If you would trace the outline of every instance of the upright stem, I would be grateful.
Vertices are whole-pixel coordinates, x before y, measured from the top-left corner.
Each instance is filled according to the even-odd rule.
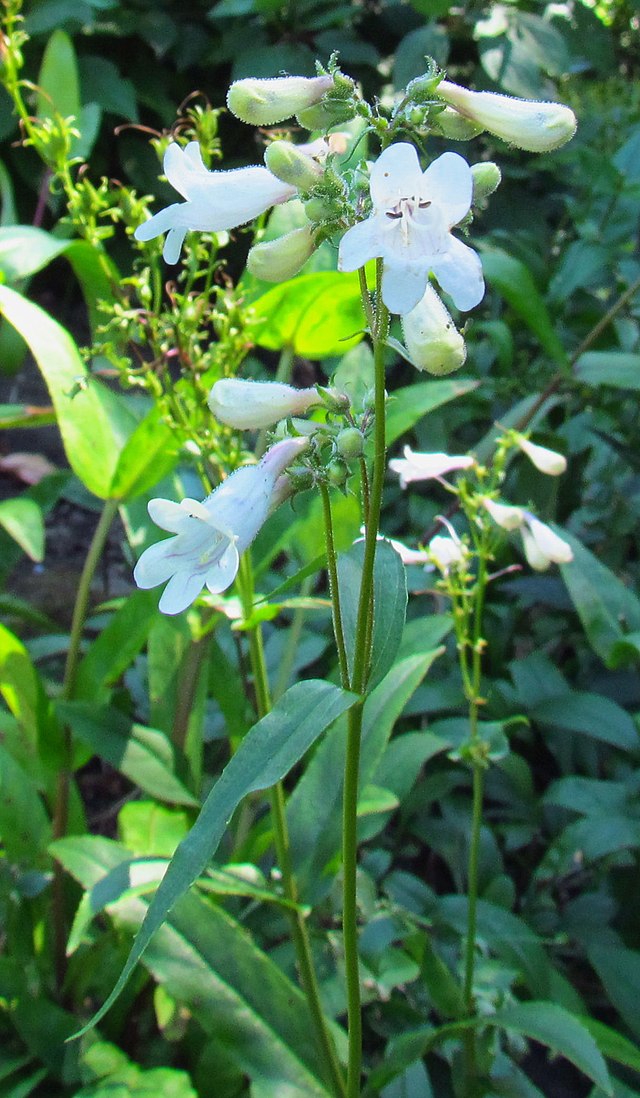
[[[89,603],[91,584],[107,538],[110,527],[118,507],[118,500],[106,500],[87,554],[79,581],[73,613],[61,695],[62,700],[69,700],[73,695],[77,673],[83,629]],[[72,762],[72,742],[70,728],[66,725],[63,729],[63,763],[57,779],[52,825],[54,839],[64,837],[67,832]],[[64,877],[62,867],[56,862],[52,892],[52,913],[55,963],[58,985],[63,983],[66,966],[66,926],[64,906]]]
[[[336,1098],[345,1098],[345,1085],[340,1065],[322,1006],[306,921],[298,907],[299,899],[296,879],[292,868],[284,788],[281,781],[270,789],[270,800],[274,832],[274,840],[285,896],[293,905],[288,913],[301,983],[307,1000],[321,1055],[321,1062]],[[258,715],[264,717],[271,710],[271,699],[260,624],[249,631],[249,643]],[[246,552],[241,561],[239,576],[239,588],[245,616],[250,614],[254,597],[252,568],[250,555]]]
[[[349,670],[343,626],[337,568],[337,562],[333,531],[333,524],[329,491],[325,483],[319,485],[323,508],[327,554],[327,566],[329,581],[329,587],[333,611],[333,621],[340,673],[341,684],[344,689],[350,689]]]
[[[360,757],[364,696],[349,710],[344,780],[343,824],[343,933],[347,997],[349,1054],[347,1085],[347,1098],[357,1098],[360,1092],[362,1053],[362,1027],[358,947],[357,902],[357,812]],[[372,328],[374,351],[375,391],[374,456],[363,564],[356,629],[356,642],[350,688],[357,694],[364,695],[369,667],[371,634],[368,625],[372,608],[374,564],[385,471],[386,438],[385,427],[385,382],[383,353],[388,324],[388,311],[379,298],[376,321]],[[370,314],[370,300],[363,290],[363,305],[368,318]]]

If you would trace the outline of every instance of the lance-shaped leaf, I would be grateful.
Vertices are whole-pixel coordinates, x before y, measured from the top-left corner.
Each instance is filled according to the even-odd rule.
[[[201,873],[215,852],[229,820],[239,803],[248,793],[268,788],[283,778],[327,727],[357,700],[355,696],[321,680],[311,680],[293,685],[269,713],[252,728],[212,789],[193,828],[180,844],[154,897],[115,988],[103,1006],[77,1036],[96,1025],[114,1003],[153,936],[166,919],[169,913]]]

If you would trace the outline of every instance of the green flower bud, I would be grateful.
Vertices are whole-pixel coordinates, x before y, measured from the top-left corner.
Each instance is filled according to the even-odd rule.
[[[452,107],[446,106],[444,110],[438,113],[433,120],[433,124],[443,136],[450,140],[458,140],[465,141],[470,140],[482,133],[484,128],[481,124],[461,114]]]
[[[344,462],[339,459],[335,459],[331,461],[326,470],[329,484],[333,487],[342,488],[345,484],[349,475],[349,471]]]
[[[247,268],[255,277],[271,282],[280,282],[285,281],[297,274],[316,248],[310,226],[304,226],[274,240],[255,245],[249,252],[247,259]]]
[[[577,124],[573,111],[563,104],[518,99],[491,92],[475,92],[443,80],[437,90],[439,96],[467,118],[479,124],[485,129],[506,141],[522,149],[533,152],[548,152],[560,147],[573,137]]]
[[[282,181],[304,191],[308,191],[317,183],[323,172],[322,167],[311,157],[288,141],[282,140],[273,142],[265,151],[264,158],[265,163],[270,172]]]
[[[311,131],[316,130],[325,131],[331,127],[353,119],[356,114],[355,108],[351,102],[334,99],[326,99],[296,113],[296,117],[301,126]]]
[[[305,212],[309,220],[314,223],[334,220],[340,217],[342,210],[342,205],[334,199],[323,196],[313,196],[304,203]]]
[[[350,427],[342,430],[338,435],[335,441],[337,451],[342,458],[348,463],[358,459],[362,456],[364,448],[364,440],[361,432],[356,427]]]
[[[501,181],[501,172],[499,168],[495,163],[487,161],[477,163],[471,167],[473,179],[473,194],[472,203],[476,205],[484,200],[495,192]]]
[[[252,125],[260,126],[276,124],[319,102],[329,89],[333,87],[333,80],[331,76],[325,75],[313,78],[297,77],[289,77],[266,79],[247,78],[234,82],[229,89],[227,96],[227,105],[230,111],[242,121]]]

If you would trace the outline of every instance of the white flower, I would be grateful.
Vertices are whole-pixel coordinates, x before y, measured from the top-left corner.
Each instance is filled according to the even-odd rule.
[[[149,589],[169,581],[160,599],[159,608],[165,614],[176,614],[187,608],[197,597],[205,585],[211,593],[218,593],[228,588],[236,577],[240,556],[252,542],[270,513],[273,494],[280,475],[308,444],[306,439],[285,439],[269,449],[259,463],[238,469],[203,502],[185,498],[180,504],[164,499],[152,499],[147,506],[154,523],[176,536],[151,546],[143,552],[134,570],[134,580],[140,588]]]
[[[348,230],[340,244],[338,265],[340,270],[351,271],[358,269],[371,259],[379,257],[383,260],[382,299],[391,313],[404,314],[410,312],[424,296],[430,271],[434,274],[443,290],[451,296],[457,308],[466,311],[478,304],[485,293],[480,260],[476,253],[451,234],[450,230],[467,215],[472,201],[473,179],[470,167],[460,155],[447,151],[422,172],[414,145],[400,142],[386,148],[371,168],[370,190],[373,207],[371,215]]]
[[[567,462],[564,456],[552,450],[534,443],[522,436],[518,436],[516,440],[519,448],[526,454],[537,469],[545,474],[554,476],[563,474],[567,467]]]
[[[321,403],[321,398],[315,388],[297,389],[287,384],[276,382],[262,382],[233,378],[218,380],[212,388],[208,400],[209,408],[220,422],[240,430],[261,429],[272,425],[289,416],[305,414],[311,406]]]
[[[466,117],[502,139],[528,151],[537,152],[551,151],[566,143],[575,133],[577,125],[574,113],[566,106],[551,102],[529,101],[490,92],[474,92],[445,80],[438,85],[435,93]]]
[[[389,463],[389,468],[394,472],[399,474],[401,487],[405,488],[410,482],[439,478],[451,471],[468,468],[476,463],[472,457],[463,455],[455,456],[440,452],[434,453],[421,453],[412,451],[409,446],[405,446],[403,459],[392,459]]]
[[[553,563],[569,563],[573,558],[573,552],[570,545],[547,525],[529,513],[525,513],[525,521],[521,529],[524,551],[528,562],[532,568],[538,571],[544,571]]]
[[[448,311],[431,286],[427,285],[424,296],[414,309],[402,316],[402,327],[405,344],[412,361],[416,368],[437,376],[447,375],[461,368],[466,358],[466,350],[464,338],[456,328]]]
[[[510,531],[518,529],[523,525],[525,518],[525,514],[522,508],[498,502],[490,498],[485,496],[481,502],[495,523],[504,529]]]
[[[257,278],[271,282],[283,282],[296,275],[315,251],[315,242],[310,225],[305,225],[273,240],[256,244],[250,250],[247,257],[247,269]]]
[[[164,158],[164,172],[170,183],[187,201],[167,206],[137,228],[134,235],[138,241],[147,241],[168,231],[163,253],[166,263],[177,263],[187,230],[221,232],[247,223],[274,205],[284,202],[296,193],[295,188],[275,178],[264,166],[254,165],[229,171],[209,171],[204,164],[198,143],[193,141],[184,148],[175,143],[168,145]]]
[[[428,549],[429,558],[445,576],[452,568],[459,567],[467,559],[468,551],[461,541],[456,536],[436,535],[429,544]]]

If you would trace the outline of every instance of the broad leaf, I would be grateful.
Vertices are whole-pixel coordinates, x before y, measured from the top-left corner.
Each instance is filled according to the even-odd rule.
[[[640,601],[631,589],[626,587],[617,577],[574,537],[562,532],[572,547],[574,558],[570,564],[560,566],[563,578],[591,645],[608,667],[615,667],[619,658],[628,659],[628,653],[624,646],[625,636],[640,630]]]
[[[434,380],[424,383],[417,383],[394,391],[389,400],[386,424],[387,445],[391,445],[412,428],[427,414],[449,402],[476,389],[480,383],[472,379],[456,379]]]
[[[316,359],[342,354],[362,338],[365,324],[357,275],[340,274],[336,272],[318,272],[296,278],[271,289],[252,305],[251,311],[257,325],[252,331],[252,338],[259,345],[275,351],[289,346],[300,356]]]
[[[335,719],[355,702],[355,697],[328,683],[316,679],[296,684],[287,691],[268,715],[258,722],[246,736],[211,791],[192,830],[180,845],[152,902],[116,986],[106,1002],[81,1032],[91,1028],[109,1009],[119,995],[151,940],[177,902],[187,891],[213,856],[236,807],[248,793],[269,788],[284,777],[318,737]]]
[[[401,641],[406,617],[407,595],[405,568],[399,555],[388,541],[379,538],[376,545],[373,584],[373,622],[370,675],[367,686],[371,689],[380,682],[393,663]],[[341,609],[350,677],[353,670],[353,663],[357,640],[356,630],[364,553],[364,541],[358,541],[345,553],[338,556],[338,583],[340,594]]]

